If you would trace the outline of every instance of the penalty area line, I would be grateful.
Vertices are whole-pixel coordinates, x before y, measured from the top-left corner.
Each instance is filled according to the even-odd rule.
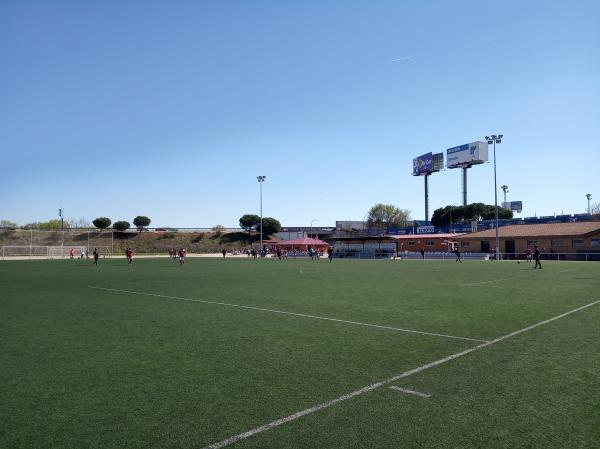
[[[286,417],[271,422],[207,446],[203,449],[220,449],[263,432],[300,418],[330,407],[336,404],[364,394],[402,379],[434,367],[438,366],[476,351],[529,331],[600,303],[600,299],[585,305],[548,319],[529,326],[465,350],[421,366],[392,377],[361,388],[333,399],[300,411]]]
[[[431,395],[429,394],[424,393],[412,390],[411,390],[396,386],[391,386],[388,388],[398,391],[409,394],[415,395],[420,397],[427,398],[431,397]]]
[[[328,317],[324,317],[306,314],[243,305],[190,298],[181,297],[134,291],[109,288],[94,286],[88,286],[88,288],[99,290],[121,293],[125,293],[138,295],[155,297],[185,301],[196,302],[206,304],[217,305],[257,311],[273,313],[320,320],[356,325],[400,332],[409,333],[454,339],[478,342],[487,342],[487,340],[458,336],[414,330],[375,324],[352,321]]]

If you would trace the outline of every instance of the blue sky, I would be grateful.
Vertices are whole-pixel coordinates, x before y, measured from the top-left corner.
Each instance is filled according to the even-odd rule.
[[[243,213],[259,213],[259,188],[256,175],[266,175],[263,212],[289,226],[332,225],[338,220],[361,220],[374,203],[390,203],[410,210],[413,218],[424,218],[423,179],[410,176],[413,157],[481,139],[488,133],[504,133],[505,139],[498,149],[498,185],[509,185],[509,200],[523,200],[523,216],[585,212],[588,192],[599,202],[600,49],[600,3],[593,1],[566,2],[398,1],[65,1],[39,2],[6,0],[0,3],[0,144],[3,162],[0,177],[0,218],[24,223],[55,218],[61,205],[69,218],[109,216],[113,221],[146,214],[156,226],[209,227],[218,224],[234,227]],[[430,177],[430,210],[461,201],[461,170],[446,170]],[[469,171],[469,202],[494,203],[493,164],[484,164]]]

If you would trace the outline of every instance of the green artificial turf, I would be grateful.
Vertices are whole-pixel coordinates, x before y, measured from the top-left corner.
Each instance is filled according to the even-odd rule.
[[[191,258],[184,267],[165,259],[138,259],[129,267],[124,259],[103,259],[97,267],[86,261],[0,261],[0,448],[200,448],[480,344],[476,341],[442,337],[196,301],[226,303],[489,341],[600,299],[600,264],[546,261],[543,270],[533,270],[529,263],[468,261],[461,264],[452,261],[266,260]],[[234,448],[600,448],[600,308],[598,304],[565,317],[230,445]],[[390,384],[430,394],[428,399],[389,389]],[[130,292],[93,289],[92,286]]]

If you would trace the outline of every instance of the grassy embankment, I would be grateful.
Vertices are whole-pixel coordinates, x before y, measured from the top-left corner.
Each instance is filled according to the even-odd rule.
[[[117,254],[124,251],[126,247],[132,247],[137,254],[147,254],[166,253],[169,248],[176,248],[185,247],[189,253],[200,253],[219,252],[224,248],[231,250],[246,248],[257,239],[255,235],[250,236],[242,233],[196,232],[128,232],[122,233],[114,232],[114,241],[110,231],[69,230],[64,232],[56,231],[2,230],[0,234],[0,246],[33,246],[77,246],[114,248],[114,253]]]

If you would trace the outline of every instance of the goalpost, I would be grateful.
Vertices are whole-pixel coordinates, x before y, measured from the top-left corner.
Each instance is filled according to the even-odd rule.
[[[89,249],[84,246],[50,246],[28,245],[10,245],[1,247],[1,255],[2,259],[19,258],[30,258],[64,259],[70,257],[70,251],[73,250],[73,254],[76,259],[82,258],[82,255],[92,258],[93,247]],[[100,258],[112,257],[111,247],[106,246],[96,247]]]
[[[73,254],[74,258],[80,258],[86,249],[86,247],[82,246],[49,246],[48,249],[48,258],[50,259],[61,258],[59,259],[65,258],[69,258],[71,250],[73,250]]]
[[[2,257],[3,259],[11,257],[48,257],[49,246],[20,245],[11,245],[7,246],[2,246]]]

